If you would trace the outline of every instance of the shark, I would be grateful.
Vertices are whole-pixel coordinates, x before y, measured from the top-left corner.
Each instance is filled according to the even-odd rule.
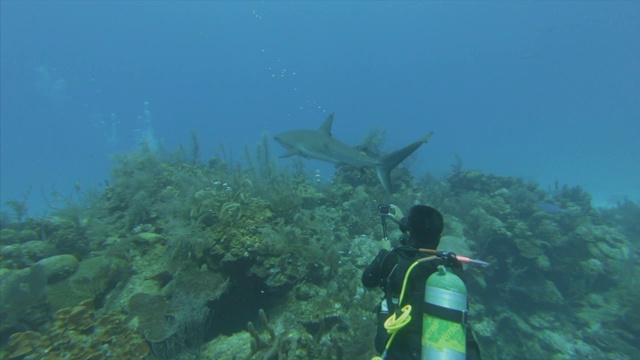
[[[280,158],[284,158],[297,155],[306,158],[319,160],[340,165],[348,165],[360,168],[374,168],[380,182],[386,191],[392,193],[392,186],[390,178],[391,171],[423,144],[427,142],[433,134],[432,131],[416,141],[398,150],[379,157],[374,157],[347,145],[334,138],[331,131],[335,113],[331,113],[317,130],[309,129],[292,130],[277,135],[273,138],[287,150]]]

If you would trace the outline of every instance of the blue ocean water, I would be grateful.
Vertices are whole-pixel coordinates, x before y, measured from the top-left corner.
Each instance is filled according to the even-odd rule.
[[[386,151],[394,150],[434,130],[430,143],[420,149],[411,169],[416,173],[444,174],[459,155],[466,169],[523,177],[552,188],[555,183],[582,186],[593,195],[596,206],[620,199],[640,200],[640,24],[640,2],[329,2],[1,1],[0,101],[0,192],[3,210],[8,199],[26,200],[32,214],[43,213],[59,198],[71,198],[75,192],[103,186],[109,175],[112,154],[136,149],[143,140],[168,149],[189,144],[191,131],[198,133],[204,157],[212,155],[222,144],[240,159],[244,143],[257,144],[264,130],[273,135],[294,128],[317,128],[328,114],[335,111],[333,135],[348,144],[357,145],[372,127],[387,129]],[[332,166],[313,161],[308,167],[321,169],[322,176],[331,177]]]

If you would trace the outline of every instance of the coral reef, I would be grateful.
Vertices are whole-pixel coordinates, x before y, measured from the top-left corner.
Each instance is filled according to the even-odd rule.
[[[0,275],[0,334],[31,324],[31,326],[36,326],[42,323],[42,318],[46,318],[46,289],[47,277],[44,268],[39,265],[32,266],[34,267],[18,270],[3,271]]]
[[[19,332],[12,334],[5,350],[7,359],[22,359],[27,360],[44,359],[73,359],[142,358],[149,352],[149,346],[141,337],[126,326],[122,316],[110,314],[97,316],[91,300],[86,300],[76,306],[59,310],[55,313],[51,322],[47,325],[45,330]]]
[[[404,209],[417,202],[439,207],[447,222],[441,247],[493,263],[488,268],[467,268],[473,327],[486,358],[520,358],[524,350],[530,358],[568,359],[573,358],[633,359],[640,354],[635,338],[640,331],[636,305],[639,287],[637,204],[628,201],[608,210],[593,209],[589,194],[579,187],[562,186],[550,193],[520,179],[464,170],[460,159],[446,179],[428,175],[418,180],[403,166],[392,173],[396,194],[386,194],[373,171],[340,166],[331,182],[320,182],[297,161],[292,168],[281,168],[271,154],[268,134],[264,134],[254,152],[247,146],[244,163],[235,163],[226,155],[201,162],[197,135],[192,133],[192,151],[172,153],[147,149],[117,156],[109,186],[97,197],[59,209],[43,219],[29,218],[18,205],[15,220],[3,220],[0,232],[0,345],[6,359],[56,358],[62,352],[79,359],[121,358],[177,359],[197,356],[220,359],[369,359],[374,355],[375,307],[382,293],[363,290],[359,275],[379,250],[390,245],[382,240],[378,204],[393,202]],[[383,131],[370,134],[363,151],[378,153]],[[398,231],[390,227],[390,240],[395,241]]]
[[[275,330],[269,323],[266,314],[263,309],[259,309],[259,316],[262,327],[266,330],[269,335],[268,337],[262,337],[257,331],[252,321],[248,321],[247,329],[251,336],[250,344],[251,346],[251,354],[247,357],[250,359],[263,359],[267,360],[273,358],[289,358],[287,351],[288,346],[285,341],[287,338],[286,334],[276,334]]]

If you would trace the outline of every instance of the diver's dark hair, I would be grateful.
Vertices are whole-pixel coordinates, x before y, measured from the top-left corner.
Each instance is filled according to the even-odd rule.
[[[411,238],[415,246],[432,249],[436,249],[439,244],[441,235],[444,227],[444,222],[442,214],[437,210],[431,207],[424,205],[416,205],[411,208],[408,216],[407,227],[410,233]]]

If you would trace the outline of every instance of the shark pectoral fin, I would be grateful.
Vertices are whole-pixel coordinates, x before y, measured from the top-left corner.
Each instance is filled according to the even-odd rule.
[[[300,153],[299,149],[295,148],[291,148],[293,149],[289,149],[288,151],[278,157],[283,158],[290,157],[296,155],[300,155]]]

